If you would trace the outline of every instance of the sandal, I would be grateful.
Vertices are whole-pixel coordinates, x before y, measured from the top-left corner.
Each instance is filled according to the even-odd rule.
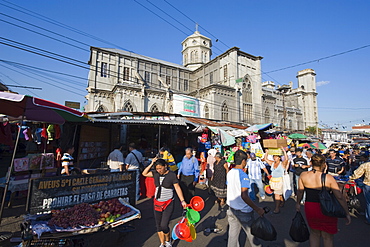
[[[279,214],[281,212],[279,211],[273,211],[274,214]]]

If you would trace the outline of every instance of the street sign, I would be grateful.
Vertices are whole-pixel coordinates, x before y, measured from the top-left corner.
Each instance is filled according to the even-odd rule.
[[[65,101],[65,106],[75,109],[80,109],[80,102]]]
[[[136,171],[128,171],[126,172],[104,173],[83,175],[65,176],[39,178],[30,180],[29,187],[30,192],[27,201],[27,210],[32,214],[46,213],[54,209],[63,209],[81,203],[95,203],[104,200],[120,197],[128,201],[131,205],[135,205],[136,177]]]

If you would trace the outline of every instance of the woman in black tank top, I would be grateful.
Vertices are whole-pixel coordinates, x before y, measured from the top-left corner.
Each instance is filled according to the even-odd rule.
[[[304,208],[308,224],[311,230],[310,239],[310,246],[320,246],[320,239],[323,238],[324,246],[333,246],[333,235],[337,233],[337,224],[338,218],[330,217],[322,214],[320,206],[319,193],[322,190],[321,179],[322,172],[326,165],[324,156],[316,154],[311,157],[311,160],[313,169],[310,171],[304,172],[300,175],[298,183],[296,210],[300,211],[301,206],[299,202],[302,200],[304,190],[306,193],[306,200]],[[325,185],[327,190],[332,190],[334,194],[345,210],[347,214],[346,219],[348,225],[351,221],[346,202],[335,180],[332,176],[327,174],[326,177],[326,181]]]

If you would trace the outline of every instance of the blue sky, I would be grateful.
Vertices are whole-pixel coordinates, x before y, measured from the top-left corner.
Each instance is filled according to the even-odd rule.
[[[200,25],[199,32],[213,39],[213,48],[214,56],[225,51],[230,47],[237,46],[247,53],[264,57],[262,64],[263,73],[317,59],[370,44],[370,14],[370,2],[354,0],[350,1],[331,0],[319,1],[299,1],[295,0],[279,1],[222,1],[218,0],[198,1],[182,1],[166,0]],[[35,0],[31,1],[22,0],[10,2],[22,7],[24,12],[32,11],[137,53],[181,64],[181,41],[195,30],[195,24],[163,0],[136,0],[183,31],[178,30],[149,11],[133,0],[115,1],[82,0],[76,1],[69,0],[59,1]],[[309,67],[317,72],[319,116],[320,121],[332,127],[336,124],[349,127],[358,123],[370,123],[370,107],[368,103],[369,85],[370,46],[363,49],[317,62],[263,75],[263,80],[272,80],[279,84],[285,84],[292,80],[296,85],[296,72]],[[88,70],[56,61],[0,44],[0,59],[73,75],[80,78],[72,78],[48,73],[46,78],[41,77],[32,70],[12,66],[8,63],[0,63],[0,79],[4,84],[42,87],[44,90],[29,90],[11,87],[15,91],[25,94],[29,94],[64,104],[65,100],[84,102]],[[7,7],[19,8],[6,1],[0,0],[0,23],[1,37],[36,47],[78,60],[83,67],[89,59],[89,46],[110,47],[114,46],[76,33]],[[76,45],[79,49],[36,34],[4,22],[10,22]],[[76,43],[20,22],[2,14],[19,19],[81,42]],[[158,9],[154,5],[161,9],[178,21],[173,20]],[[215,43],[215,37],[220,41]]]

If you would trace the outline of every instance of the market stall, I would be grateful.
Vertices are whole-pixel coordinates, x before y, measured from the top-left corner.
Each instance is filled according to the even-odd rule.
[[[101,133],[97,136],[91,135],[84,135],[81,127],[80,144],[81,150],[80,157],[84,155],[84,151],[89,152],[91,142],[94,141],[102,142],[104,140],[102,136],[114,136],[117,138],[116,143],[135,143],[138,151],[139,151],[143,154],[144,162],[144,166],[148,165],[151,159],[157,155],[158,155],[160,147],[170,147],[172,155],[173,154],[180,150],[182,155],[184,145],[179,148],[179,135],[181,135],[180,127],[185,128],[186,124],[183,117],[177,114],[141,112],[130,113],[124,112],[118,112],[114,113],[90,113],[88,114],[95,126],[98,124],[107,126],[107,130],[109,133],[102,135]],[[140,187],[141,195],[147,197],[153,197],[155,188],[153,178],[149,178],[140,176]],[[97,139],[100,134],[102,138]],[[113,131],[117,135],[112,135]],[[94,126],[88,128],[96,128]],[[89,147],[81,147],[87,145]]]
[[[0,114],[19,119],[21,124],[24,120],[58,124],[62,124],[67,121],[74,122],[83,122],[88,120],[84,114],[76,110],[60,105],[56,103],[29,96],[12,93],[0,92]],[[13,190],[15,187],[15,183],[11,181],[11,174],[14,169],[26,169],[28,163],[40,168],[50,166],[50,155],[47,154],[28,157],[18,162],[15,168],[15,159],[18,145],[21,133],[21,128],[18,128],[9,169],[5,177],[4,189],[0,211],[0,224],[5,203],[6,195],[10,186]]]

